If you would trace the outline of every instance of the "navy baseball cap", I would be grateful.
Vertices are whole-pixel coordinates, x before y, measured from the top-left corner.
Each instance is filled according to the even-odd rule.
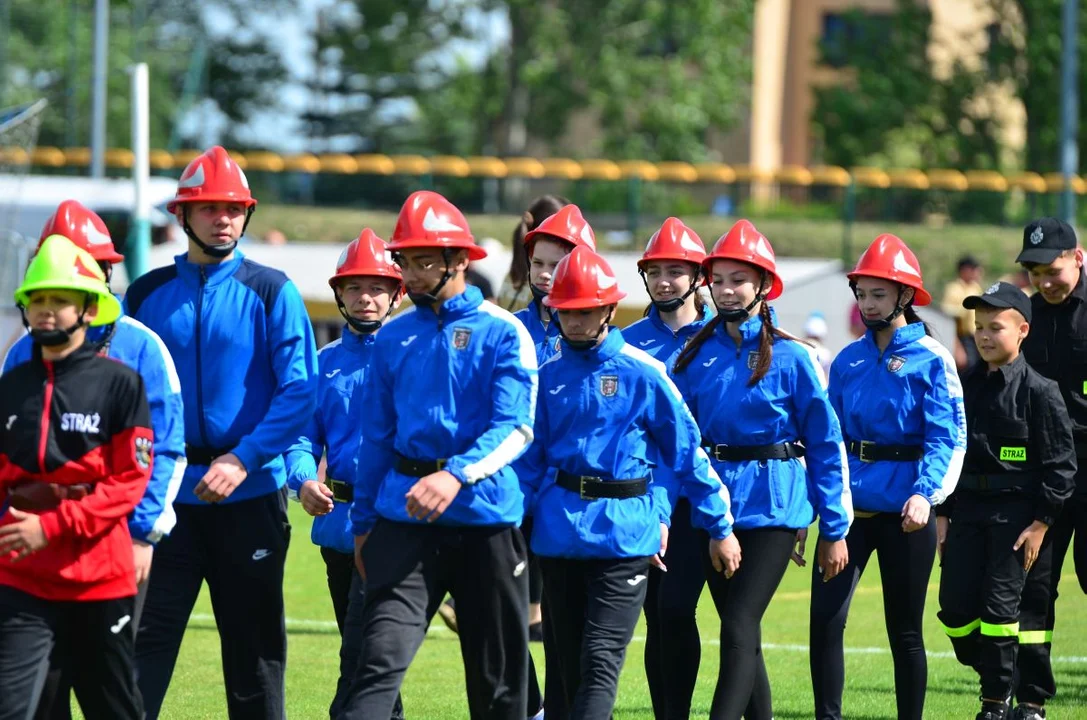
[[[1030,298],[1019,288],[1007,282],[999,281],[988,287],[982,295],[975,295],[969,296],[963,300],[962,306],[967,309],[974,310],[980,307],[987,307],[1003,309],[1008,308],[1017,310],[1029,324],[1032,319],[1032,308]]]
[[[1069,224],[1056,218],[1047,217],[1029,223],[1024,229],[1022,249],[1015,262],[1019,263],[1050,264],[1064,252],[1076,248],[1077,240],[1075,232]]]

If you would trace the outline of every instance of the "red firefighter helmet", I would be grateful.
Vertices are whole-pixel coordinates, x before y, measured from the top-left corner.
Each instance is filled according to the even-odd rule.
[[[889,280],[915,289],[913,304],[919,306],[929,305],[933,297],[924,289],[920,266],[915,255],[901,239],[894,235],[885,233],[878,236],[860,257],[853,271],[847,274],[848,279],[854,282],[862,276]]]
[[[589,309],[617,304],[627,294],[620,290],[615,274],[605,259],[585,245],[578,245],[556,265],[550,293],[542,300],[545,305],[556,310],[566,310]]]
[[[167,211],[175,214],[181,204],[197,202],[226,202],[243,204],[247,210],[251,209],[258,203],[252,196],[246,176],[239,166],[221,146],[214,146],[190,162],[180,177],[175,197],[167,205]]]
[[[573,247],[584,246],[594,251],[596,250],[595,234],[577,206],[570,203],[545,219],[534,229],[526,234],[524,238],[526,252],[530,258],[536,241],[542,238],[553,239]]]
[[[464,215],[448,200],[440,194],[430,191],[416,191],[409,196],[401,208],[388,247],[390,252],[423,248],[450,249],[465,249],[470,260],[481,260],[487,256],[486,251],[475,243]]]
[[[776,257],[770,242],[749,220],[741,219],[724,235],[719,238],[710,254],[703,260],[702,265],[707,277],[712,277],[712,265],[715,260],[728,259],[752,265],[768,273],[772,279],[771,288],[764,299],[773,300],[780,296],[783,290],[783,284],[776,270]]]
[[[374,276],[391,278],[402,284],[402,275],[400,269],[390,258],[387,249],[386,243],[369,228],[364,228],[357,239],[351,242],[341,254],[338,260],[335,274],[329,280],[330,287],[335,288],[339,280],[350,277],[367,276]]]
[[[707,256],[703,242],[696,232],[677,218],[669,217],[651,237],[641,258],[637,263],[639,268],[644,271],[649,261],[686,261],[700,266]]]
[[[53,235],[60,235],[68,239],[78,247],[87,251],[96,261],[114,264],[123,261],[123,256],[117,252],[113,244],[110,233],[103,220],[95,213],[77,201],[67,200],[60,204],[46,222],[40,234],[39,248],[46,238]]]

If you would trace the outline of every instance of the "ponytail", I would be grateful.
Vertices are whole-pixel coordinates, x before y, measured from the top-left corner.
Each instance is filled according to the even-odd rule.
[[[520,221],[514,230],[512,237],[512,254],[509,272],[510,284],[519,291],[527,282],[529,277],[529,261],[524,243],[524,237],[533,226],[533,214],[529,211],[525,211]]]
[[[713,319],[706,323],[686,344],[681,351],[674,364],[673,373],[678,373],[684,371],[697,354],[703,344],[717,329],[722,324],[723,319],[720,315],[716,315]]]
[[[917,323],[921,323],[924,328],[926,335],[931,337],[933,334],[930,326],[920,318],[911,301],[904,310],[903,315],[908,324]]]

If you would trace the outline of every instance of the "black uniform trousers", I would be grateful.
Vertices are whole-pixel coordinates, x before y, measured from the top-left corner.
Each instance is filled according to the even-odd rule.
[[[545,682],[541,698],[537,669],[530,654],[527,717],[534,717],[541,707],[545,709],[548,720],[568,720],[569,714],[558,667],[558,653],[555,643],[555,636],[546,612],[547,600],[539,558],[531,551],[531,535],[534,523],[533,516],[526,516],[522,522],[521,529],[528,555],[529,591],[529,603],[541,603],[542,644],[544,648],[545,662]]]
[[[143,706],[136,684],[133,660],[133,597],[87,602],[48,601],[7,586],[0,586],[0,720],[29,720],[38,708],[70,703],[66,690],[63,697],[46,697],[43,693],[54,647],[62,649],[58,655],[71,665],[67,673],[84,716],[89,720],[142,720]]]
[[[1056,694],[1056,684],[1051,665],[1051,646],[1055,625],[1055,609],[1061,573],[1068,550],[1072,545],[1075,570],[1081,589],[1087,594],[1087,497],[1077,495],[1067,500],[1058,519],[1046,534],[1042,552],[1048,547],[1051,558],[1043,563],[1041,556],[1027,575],[1020,605],[1020,627],[1016,700],[1041,705]]]
[[[342,699],[355,675],[355,671],[361,650],[361,620],[363,604],[365,599],[364,586],[356,567],[353,555],[322,547],[321,554],[325,563],[328,586],[341,639],[340,662],[340,675],[335,696],[330,709],[330,717],[335,718],[341,710]],[[391,719],[402,720],[404,716],[401,698],[398,694]]]
[[[199,505],[176,503],[177,523],[170,536],[162,540],[156,549],[147,597],[136,641],[136,657],[139,685],[144,697],[148,720],[158,718],[191,612],[204,580],[208,583],[213,610],[220,635],[228,713],[231,719],[281,720],[285,715],[286,632],[283,599],[283,578],[290,533],[284,490],[235,503]]]
[[[380,519],[362,549],[366,595],[360,619],[360,652],[353,680],[344,696],[339,718],[365,720],[390,717],[406,671],[424,639],[431,619],[448,592],[457,600],[459,639],[464,663],[469,710],[472,720],[524,720],[527,704],[528,650],[528,582],[526,549],[519,529],[511,527],[458,527],[401,523]],[[356,632],[349,620],[344,637]]]
[[[850,604],[856,587],[874,551],[877,555],[880,569],[887,634],[893,659],[897,712],[899,720],[922,720],[927,684],[927,668],[923,632],[923,617],[928,585],[936,552],[936,522],[934,511],[927,526],[910,533],[903,532],[899,513],[881,513],[868,517],[856,517],[846,538],[850,561],[843,572],[825,583],[816,563],[812,563],[812,594],[810,616],[810,665],[817,720],[841,720],[843,691],[845,686],[844,633]]]
[[[609,720],[615,703],[620,671],[645,599],[649,567],[649,558],[593,559],[569,559],[540,556],[544,578],[546,610],[554,631],[560,674],[570,717],[579,720]]]
[[[1001,701],[1011,696],[1017,660],[1021,594],[1026,580],[1026,572],[1023,567],[1024,550],[1014,551],[1013,547],[1018,537],[1033,521],[1033,504],[1021,495],[1013,494],[986,498],[959,497],[953,512],[943,555],[940,591],[940,620],[961,663],[974,669],[979,673],[982,698]],[[1038,569],[1046,574],[1051,563],[1052,554],[1050,545],[1038,558]]]

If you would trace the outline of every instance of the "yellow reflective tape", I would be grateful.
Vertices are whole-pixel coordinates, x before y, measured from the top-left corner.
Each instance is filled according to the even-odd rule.
[[[1026,462],[1026,447],[1001,447],[999,461],[1016,462]]]
[[[1053,630],[1033,630],[1025,631],[1021,630],[1018,634],[1019,644],[1036,644],[1051,643],[1053,638]]]
[[[979,628],[982,624],[979,618],[966,625],[959,627],[950,627],[942,623],[941,624],[946,634],[950,637],[964,637],[970,634]]]
[[[999,624],[992,624],[980,621],[980,631],[982,635],[992,637],[1017,637],[1019,633],[1019,623]]]

